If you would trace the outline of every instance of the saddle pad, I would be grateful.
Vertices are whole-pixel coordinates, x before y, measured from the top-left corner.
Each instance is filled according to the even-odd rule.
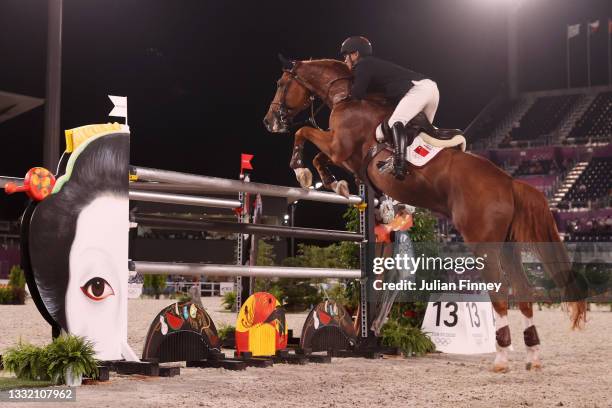
[[[425,142],[420,135],[415,137],[413,142],[407,149],[407,153],[406,157],[408,161],[413,165],[417,167],[421,167],[425,165],[437,155],[444,147],[437,147]]]
[[[460,147],[462,151],[466,151],[466,140],[464,136],[459,133],[450,139],[444,140],[434,138],[427,134],[422,132],[419,136],[427,143],[432,145],[432,146],[444,148],[447,147]],[[385,138],[384,133],[382,129],[382,124],[380,124],[376,127],[375,134],[376,140],[379,142],[383,142]]]

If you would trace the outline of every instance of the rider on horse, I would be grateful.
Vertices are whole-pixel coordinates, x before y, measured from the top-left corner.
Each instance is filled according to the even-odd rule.
[[[350,96],[355,99],[365,99],[367,93],[379,92],[384,94],[385,98],[396,104],[396,108],[388,120],[388,124],[392,131],[394,149],[393,158],[393,167],[395,176],[402,180],[406,173],[406,149],[421,128],[426,129],[432,129],[432,122],[439,103],[439,93],[436,83],[422,74],[410,70],[390,62],[372,56],[372,45],[367,38],[359,36],[353,36],[346,39],[342,44],[340,53],[353,73],[354,78]],[[413,128],[406,125],[413,119],[418,119],[417,127]],[[418,115],[421,111],[425,115]]]

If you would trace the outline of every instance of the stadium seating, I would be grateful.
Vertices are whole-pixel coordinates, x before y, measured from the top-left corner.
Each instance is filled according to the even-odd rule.
[[[511,132],[511,139],[516,141],[529,140],[533,140],[549,134],[556,130],[559,126],[579,97],[579,95],[562,95],[558,96],[550,96],[538,98],[529,111],[523,117],[520,121],[520,126],[514,128]]]
[[[587,167],[564,197],[562,201],[570,202],[573,207],[587,207],[590,202],[602,199],[608,198],[612,188],[612,157],[604,157],[602,158],[593,158]]]
[[[520,162],[513,174],[516,177],[524,176],[541,175],[546,175],[553,174],[558,172],[558,167],[556,163],[552,160],[546,159],[547,160],[541,159],[537,160],[527,160]]]
[[[480,118],[472,127],[468,129],[467,134],[468,142],[473,143],[485,139],[490,138],[495,130],[509,114],[517,103],[516,101],[504,100]]]
[[[576,125],[571,131],[569,136],[576,142],[580,142],[584,143],[588,142],[609,141],[612,139],[612,92],[606,92],[598,95],[582,117],[577,121]]]
[[[567,222],[566,229],[565,242],[608,242],[612,241],[612,219],[609,215],[606,219],[602,217],[585,220],[574,219]]]
[[[612,142],[612,88],[607,88],[604,92],[594,89],[584,90],[567,90],[568,94],[560,95],[564,90],[550,91],[555,96],[541,96],[542,93],[522,95],[514,101],[500,100],[491,103],[488,107],[468,129],[466,134],[472,150],[477,150],[518,179],[531,185],[547,195],[553,211],[559,222],[559,230],[563,231],[567,242],[612,242],[612,220],[607,209],[612,208],[612,158],[606,145]],[[450,243],[463,241],[457,230],[450,226],[444,229],[444,241]],[[566,224],[568,218],[574,222]]]

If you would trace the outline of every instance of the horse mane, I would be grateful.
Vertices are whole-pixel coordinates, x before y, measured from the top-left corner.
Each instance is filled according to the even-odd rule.
[[[348,67],[344,62],[334,59],[315,59],[313,60],[309,60],[301,61],[301,63],[307,66],[319,67],[321,69],[325,69],[331,71],[331,73],[336,74],[339,76],[348,76],[352,74]]]
[[[334,59],[311,59],[302,61],[299,64],[318,69],[317,70],[317,74],[322,71],[327,71],[331,76],[338,77],[352,77],[352,72],[344,62]],[[382,108],[387,109],[392,105],[391,102],[386,99],[383,94],[373,93],[366,95],[365,100],[373,104]]]

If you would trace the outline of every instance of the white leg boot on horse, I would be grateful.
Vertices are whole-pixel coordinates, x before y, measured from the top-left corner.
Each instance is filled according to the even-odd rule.
[[[348,183],[346,180],[341,180],[339,181],[335,181],[331,184],[332,190],[338,194],[348,198],[350,194]]]
[[[313,163],[325,188],[333,191],[338,194],[348,198],[350,194],[348,183],[345,180],[337,181],[335,177],[331,172],[328,166],[334,163],[330,159],[324,152],[319,152],[313,160]]]
[[[307,188],[312,185],[312,174],[309,169],[303,167],[303,144],[306,139],[321,148],[321,141],[328,141],[331,137],[330,131],[323,131],[309,127],[302,127],[295,133],[294,149],[290,165],[294,170],[298,181],[302,187]],[[327,167],[332,164],[339,166],[343,159],[342,157],[334,157],[335,161],[322,149],[319,155],[318,153],[313,162],[325,186],[340,195],[348,198],[350,193],[348,184],[345,180],[337,181],[335,179]],[[351,171],[350,167],[345,169]]]
[[[302,188],[310,188],[312,185],[312,172],[307,168],[309,167],[304,167],[304,139],[300,137],[296,137],[295,142],[293,146],[293,152],[289,165],[295,173],[295,177]]]
[[[300,168],[295,168],[294,171],[296,175],[296,178],[302,188],[310,188],[312,185],[312,178],[313,180],[312,172],[307,168],[304,167]]]
[[[509,371],[508,353],[511,343],[511,339],[507,316],[507,302],[492,302],[495,310],[496,347],[496,356],[494,362],[493,371],[496,372],[504,373]]]

